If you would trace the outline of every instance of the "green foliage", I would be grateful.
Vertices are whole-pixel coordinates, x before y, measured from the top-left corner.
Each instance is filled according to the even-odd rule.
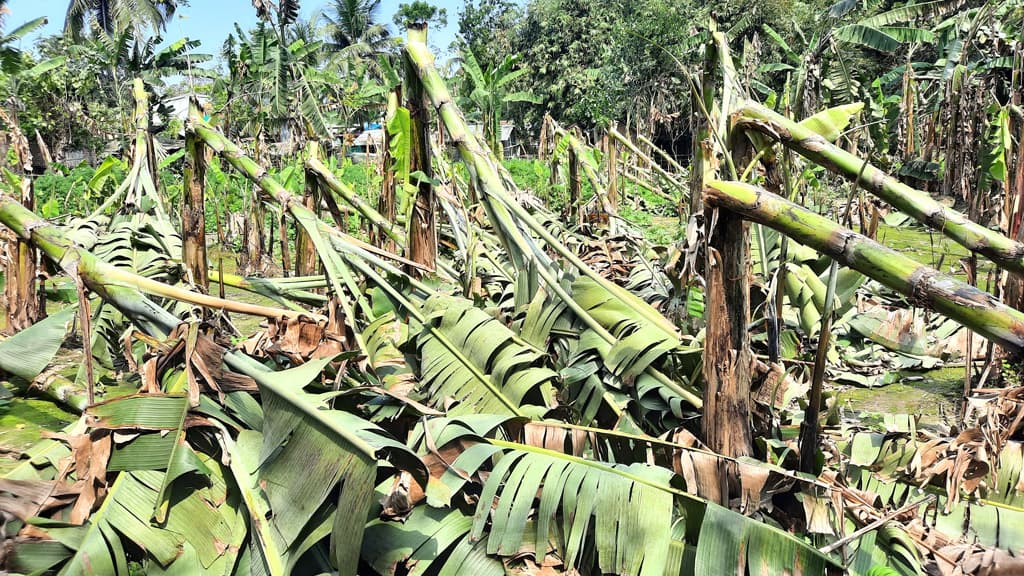
[[[534,195],[550,203],[553,199],[550,193],[550,168],[545,162],[533,159],[508,159],[502,163],[508,170],[513,180],[520,189],[532,191]]]
[[[34,187],[37,203],[45,207],[44,211],[51,217],[60,214],[84,214],[95,208],[114,190],[114,182],[124,177],[123,169],[115,171],[114,180],[101,182],[98,187],[92,182],[96,173],[95,169],[85,164],[69,169],[59,165],[52,166],[56,171],[46,173],[35,180]]]
[[[436,23],[439,27],[443,27],[447,25],[447,10],[444,8],[440,8],[422,0],[414,0],[413,2],[400,4],[393,18],[393,21],[397,27],[404,29],[411,24],[423,24]]]
[[[466,107],[479,112],[482,126],[484,140],[498,158],[503,158],[501,138],[501,119],[506,106],[511,103],[525,103],[538,104],[541,100],[536,96],[526,91],[513,91],[512,84],[528,73],[527,68],[518,66],[520,58],[516,55],[508,55],[495,66],[482,69],[472,52],[465,48],[462,53],[464,71],[471,87],[468,98],[470,105]]]
[[[91,407],[91,440],[121,426],[105,477],[106,497],[83,526],[32,519],[56,540],[21,542],[13,564],[29,573],[68,561],[64,572],[245,573],[335,572],[504,574],[525,558],[556,557],[581,573],[715,573],[747,564],[750,571],[823,573],[830,560],[816,550],[832,536],[802,537],[799,514],[766,515],[759,502],[801,500],[805,510],[836,501],[798,488],[808,481],[785,472],[784,482],[764,481],[783,472],[753,459],[731,460],[671,443],[680,423],[694,423],[700,401],[700,333],[678,333],[677,319],[705,317],[704,295],[697,276],[682,285],[654,257],[685,233],[674,201],[633,183],[621,183],[619,215],[647,236],[613,241],[557,222],[566,195],[543,160],[505,160],[514,188],[540,197],[540,207],[476,188],[484,211],[439,196],[444,257],[435,274],[413,279],[391,263],[367,256],[312,213],[297,219],[314,244],[327,279],[268,278],[254,290],[291,309],[340,319],[342,347],[311,360],[277,340],[256,360],[218,347],[240,339],[211,325],[216,342],[187,322],[195,311],[169,311],[133,291],[130,282],[97,291],[91,348],[108,378],[126,356],[156,370],[160,390]],[[480,0],[459,14],[465,36],[462,100],[480,114],[490,146],[507,111],[538,113],[531,102],[588,127],[626,118],[640,127],[683,132],[690,91],[682,68],[693,64],[710,6],[658,0],[611,4],[587,0],[532,0],[522,26],[505,26],[517,9],[505,0]],[[954,30],[915,28],[944,1],[873,14],[882,8],[843,0],[827,10],[812,3],[727,3],[714,9],[750,64],[741,73],[776,106],[792,105],[794,77],[810,78],[813,61],[823,74],[800,88],[817,98],[803,122],[833,142],[869,127],[887,139],[877,150],[887,154],[903,111],[892,89],[901,74],[871,84],[859,57],[882,50],[909,60],[908,44],[954,43],[966,21],[944,25]],[[380,116],[381,96],[398,81],[387,58],[366,58],[387,45],[374,20],[378,0],[336,0],[328,42],[297,20],[297,1],[279,1],[278,23],[231,39],[226,55],[230,75],[215,88],[236,131],[273,140],[280,127],[326,138],[327,124]],[[126,134],[117,73],[136,70],[158,84],[194,45],[182,40],[163,51],[115,29],[95,34],[96,55],[71,54],[63,61],[21,54],[17,65],[31,82],[3,86],[32,107],[81,106],[63,116],[27,109],[22,120],[49,141],[82,144],[89,125],[73,118],[109,113],[109,133]],[[94,239],[97,257],[170,285],[182,281],[175,219],[125,215]],[[110,194],[130,163],[111,159],[98,168],[56,166],[35,183],[42,214],[50,217],[89,212]],[[819,265],[790,244],[786,278],[785,357],[798,356],[798,328],[809,342],[826,307]],[[895,522],[863,537],[850,569],[855,574],[915,573],[923,559]],[[33,378],[57,351],[74,311],[68,308],[0,345],[0,360]],[[1010,175],[1014,142],[1009,105],[986,109],[979,182],[995,192]],[[254,185],[215,158],[207,170],[207,221],[252,208]],[[306,170],[299,160],[262,147],[260,160],[281,195],[302,193]],[[842,203],[825,169],[809,165],[791,173],[812,206]],[[408,110],[401,108],[390,120],[393,166],[404,189],[421,174],[408,169]],[[375,204],[381,183],[374,166],[326,161],[369,204]],[[181,197],[180,160],[171,156],[152,177],[171,210]],[[716,505],[725,469],[739,470],[744,513]],[[882,313],[862,312],[843,328],[882,341]],[[957,82],[1001,65],[965,47]],[[840,315],[852,311],[863,277],[840,275]],[[49,439],[63,451],[57,459],[30,453],[23,470],[54,477],[65,446]],[[401,22],[429,20],[445,13],[422,1],[400,7]],[[974,510],[958,527],[1006,528],[999,541],[1012,541],[1014,522],[991,522]],[[523,442],[524,417],[551,418],[530,426],[572,429]],[[777,236],[754,238],[764,271],[781,249]],[[377,500],[411,505],[404,523],[378,514]],[[254,386],[239,393],[206,388],[229,383],[228,373]],[[407,501],[410,472],[427,495],[425,503]],[[511,231],[528,231],[522,258],[515,261]],[[447,466],[428,481],[421,460],[435,457]],[[1017,479],[1002,474],[994,492],[1009,494]],[[189,335],[162,337],[183,318]],[[88,108],[89,90],[102,94],[103,107]],[[602,155],[586,150],[580,158],[598,168]],[[296,304],[302,304],[340,303],[341,308],[310,310]],[[460,165],[441,179],[472,178]],[[266,219],[300,206],[284,200]],[[347,231],[362,234],[360,217],[352,216]],[[894,549],[899,570],[881,567]],[[829,32],[842,49],[816,41]],[[523,211],[494,217],[496,205]],[[583,200],[593,197],[592,183],[583,181]],[[906,352],[920,353],[918,340],[906,341]],[[466,273],[465,286],[445,278]],[[765,338],[756,317],[750,330]],[[59,83],[81,83],[62,94]],[[937,79],[942,67],[924,67]]]
[[[463,5],[458,17],[459,35],[457,42],[463,42],[467,50],[474,54],[481,67],[486,68],[495,67],[509,54],[513,53],[516,39],[516,26],[523,13],[517,4],[508,0],[467,0]]]
[[[39,17],[24,23],[6,34],[0,27],[0,72],[7,75],[13,75],[25,69],[25,54],[16,46],[23,38],[47,23],[47,18]],[[6,8],[0,5],[0,9]]]
[[[86,1],[76,0],[68,3],[64,30],[78,40],[85,34],[94,34],[105,33],[110,34],[127,31],[138,34],[148,29],[158,34],[165,26],[167,22],[174,17],[178,0],[94,0]]]

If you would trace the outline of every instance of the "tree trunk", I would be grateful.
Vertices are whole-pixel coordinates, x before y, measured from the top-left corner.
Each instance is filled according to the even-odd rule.
[[[300,226],[296,226],[296,255],[295,272],[297,276],[308,276],[316,273],[318,266],[317,254],[309,236]],[[304,188],[303,205],[312,212],[317,213],[317,206],[320,194],[317,175],[307,170],[304,176]],[[307,157],[318,157],[320,150],[319,144],[314,141],[309,141],[306,146]]]
[[[415,66],[409,59],[405,58],[407,90],[407,106],[410,112],[410,143],[411,147],[410,172],[422,172],[426,177],[419,180],[411,218],[408,223],[407,258],[432,270],[436,268],[437,248],[437,239],[435,223],[435,195],[433,190],[429,133],[429,104],[424,93],[422,85],[416,75]],[[408,31],[411,40],[426,42],[426,25],[418,26],[409,26]],[[422,270],[410,267],[407,272],[412,275],[422,275]]]
[[[752,435],[750,417],[750,399],[753,358],[749,338],[750,309],[749,294],[749,224],[732,212],[705,205],[703,218],[707,224],[704,275],[706,284],[705,313],[706,334],[703,358],[704,406],[702,429],[705,441],[713,451],[731,457],[746,456],[752,454]],[[746,162],[752,155],[749,142],[739,134],[735,145],[731,147],[737,162]]]
[[[8,238],[5,270],[6,278],[4,289],[4,303],[6,310],[6,330],[10,333],[16,333],[34,324],[45,316],[45,296],[37,282],[37,251],[32,245],[19,239],[12,234],[5,234]],[[29,210],[34,210],[34,198],[32,182],[28,177],[23,177],[21,181],[22,205]]]
[[[246,276],[263,273],[264,249],[265,212],[258,198],[258,193],[254,187],[251,195],[248,215],[244,222],[243,230],[244,242],[244,249],[239,258],[239,269],[241,274]]]
[[[183,263],[189,281],[194,285],[200,287],[202,291],[207,292],[209,286],[207,253],[205,237],[206,232],[205,221],[205,166],[206,154],[205,145],[190,131],[185,138],[186,158],[184,173],[184,192],[182,196],[181,225]],[[198,107],[194,100],[189,104]]]
[[[281,268],[283,277],[288,277],[291,264],[291,260],[288,237],[288,222],[286,210],[281,210],[278,220],[278,229],[281,254]]]
[[[714,206],[732,211],[746,219],[764,224],[818,251],[908,297],[913,304],[931,309],[954,320],[1012,352],[1020,352],[1024,347],[1024,313],[1007,306],[990,294],[913,260],[864,236],[847,229],[805,208],[758,187],[734,182],[711,182],[705,190],[705,201]]]
[[[691,130],[694,135],[693,142],[689,195],[689,216],[703,214],[703,190],[707,181],[715,171],[714,160],[714,146],[711,140],[711,132],[714,128],[710,124],[709,117],[713,112],[715,89],[716,49],[713,38],[710,38],[704,46],[704,64],[700,92],[691,98]],[[681,224],[686,225],[687,206],[680,200],[679,209]],[[712,22],[711,31],[715,29]]]
[[[581,188],[581,180],[579,174],[579,161],[575,148],[569,147],[567,159],[568,165],[568,212],[569,220],[579,224],[580,220]]]
[[[383,179],[380,198],[378,204],[378,209],[381,215],[393,226],[397,223],[396,198],[394,171],[391,166],[392,162],[390,151],[391,145],[391,135],[385,126],[382,155],[383,159]],[[371,230],[371,243],[390,252],[397,252],[397,245],[385,234],[378,228]],[[394,88],[388,97],[387,110],[387,125],[391,121],[401,103],[401,86]]]
[[[749,255],[748,226],[741,218],[725,210],[717,211],[717,223],[714,207],[704,211],[706,221],[715,223],[709,233],[709,241],[706,250],[705,277],[707,288],[705,302],[706,332],[703,358],[704,398],[704,412],[702,427],[705,442],[712,451],[731,457],[747,456],[753,451],[749,416],[750,388],[752,360],[747,326],[750,316],[747,260]]]
[[[614,139],[607,133],[604,139],[606,148],[606,158],[608,169],[608,186],[607,193],[609,202],[616,211],[619,204],[619,196],[617,164],[617,145]]]
[[[608,219],[608,224],[610,231],[614,236],[616,229],[616,221],[612,216],[616,214],[616,205],[610,202],[605,183],[601,181],[599,168],[592,155],[588,154],[588,147],[583,141],[578,129],[573,132],[566,131],[551,120],[552,126],[557,137],[567,139],[569,146],[569,170],[571,197],[575,198],[573,205],[576,212],[580,213],[582,201],[581,186],[579,173],[580,167],[590,183],[594,193]],[[584,219],[581,214],[579,219],[582,223]]]
[[[849,179],[906,214],[942,233],[970,250],[987,257],[1000,267],[1015,273],[1024,275],[1024,245],[995,231],[971,221],[966,216],[939,203],[924,192],[915,190],[862,159],[830,143],[810,129],[754,102],[747,102],[737,113],[737,126],[758,131],[777,139],[784,145],[805,157]]]
[[[613,128],[610,133],[614,138],[620,142],[638,158],[643,161],[656,173],[664,179],[681,193],[685,193],[688,188],[677,180],[674,176],[663,168],[652,158],[641,150],[623,134]],[[653,150],[653,144],[649,144]]]
[[[397,243],[404,243],[404,238],[394,230],[390,222],[386,221],[379,213],[346,184],[342,182],[319,160],[315,158],[307,158],[306,163],[307,170],[315,174],[322,193],[322,198],[332,215],[339,229],[346,214],[337,204],[332,194],[338,194],[350,206],[356,210],[363,219],[380,230]],[[259,179],[259,175],[252,173],[249,177]]]

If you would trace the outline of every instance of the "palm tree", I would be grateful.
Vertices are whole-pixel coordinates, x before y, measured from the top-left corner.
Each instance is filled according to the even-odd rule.
[[[332,0],[325,18],[328,22],[328,33],[335,49],[360,58],[367,58],[385,51],[389,40],[389,34],[386,26],[377,21],[381,0]]]
[[[177,7],[177,0],[70,0],[66,14],[65,32],[76,38],[82,37],[83,33],[91,29],[93,23],[108,34],[119,30],[131,29],[137,33],[148,27],[156,33],[164,29],[168,20],[172,18]]]

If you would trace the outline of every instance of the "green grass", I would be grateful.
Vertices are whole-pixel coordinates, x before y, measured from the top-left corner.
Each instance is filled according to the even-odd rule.
[[[654,244],[663,245],[671,244],[680,238],[683,232],[679,224],[675,205],[662,197],[624,180],[620,184],[620,199],[619,212],[620,216],[642,231],[647,239]],[[510,159],[503,162],[519,189],[529,190],[544,202],[552,211],[557,213],[563,210],[568,199],[568,195],[564,185],[550,183],[550,167],[543,161],[532,159]],[[581,191],[582,201],[586,202],[593,197],[593,188],[588,180],[581,175]]]
[[[921,373],[905,373],[909,377],[922,377],[922,379],[896,383],[880,388],[851,388],[839,392],[839,401],[853,417],[863,413],[913,414],[920,415],[922,424],[937,424],[956,419],[959,401],[962,392],[964,373],[964,367],[948,367]]]
[[[907,224],[895,227],[884,224],[879,224],[876,239],[881,243],[923,264],[937,268],[963,281],[968,279],[960,260],[969,256],[970,251],[936,231],[931,231],[921,226]],[[978,277],[983,280],[988,271],[992,269],[992,264],[981,258],[978,262]]]
[[[210,265],[216,269],[222,261],[224,274],[237,274],[237,254],[220,246],[210,247],[208,258]],[[281,308],[279,304],[259,294],[232,287],[225,287],[225,298],[233,301],[272,307]],[[236,328],[246,337],[250,336],[258,330],[264,319],[260,317],[238,314],[232,314],[231,319]],[[219,296],[220,285],[211,282],[210,293]],[[281,260],[279,251],[275,253],[277,260]]]
[[[43,431],[58,431],[74,421],[78,417],[63,410],[51,400],[15,397],[5,401],[0,401],[0,469],[0,475],[7,473],[18,464],[18,454],[40,440]]]

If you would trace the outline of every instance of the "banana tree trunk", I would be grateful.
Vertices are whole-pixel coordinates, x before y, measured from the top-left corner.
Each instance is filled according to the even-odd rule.
[[[620,142],[638,158],[643,161],[655,172],[670,184],[681,192],[685,192],[689,189],[677,180],[674,176],[661,167],[653,158],[643,152],[631,141],[624,135],[613,127],[608,133]],[[653,144],[647,144],[654,149]]]
[[[296,255],[295,272],[297,276],[308,276],[316,273],[318,264],[315,248],[308,234],[299,226],[296,231]],[[306,170],[304,176],[304,188],[303,205],[310,211],[315,213],[321,191],[319,187],[318,178],[312,171]],[[309,141],[306,146],[306,157],[318,157],[320,148],[317,141]]]
[[[617,158],[618,154],[618,149],[616,141],[606,133],[604,140],[608,175],[608,196],[609,202],[616,211],[619,204],[619,189],[618,166]]]
[[[956,321],[1012,352],[1019,353],[1024,347],[1024,313],[1005,305],[988,293],[915,261],[862,235],[847,229],[805,208],[758,187],[742,183],[717,181],[709,183],[704,192],[705,203],[736,213],[746,219],[766,225],[837,260],[909,298],[913,304],[931,309]]]
[[[244,222],[243,233],[245,246],[243,252],[240,256],[239,269],[244,275],[262,274],[264,270],[264,262],[265,256],[264,247],[265,212],[257,198],[257,194],[254,189],[250,195],[250,203],[249,212]]]
[[[748,327],[750,322],[749,273],[750,252],[749,225],[741,216],[733,212],[705,205],[704,216],[707,228],[704,270],[706,286],[705,318],[706,333],[704,345],[702,376],[704,380],[702,429],[704,440],[713,451],[731,457],[749,456],[752,452],[752,439],[750,407],[753,358]],[[751,157],[751,149],[744,139],[731,149],[737,160],[742,161]]]
[[[579,187],[578,174],[573,175],[574,168],[582,167],[584,173],[591,185],[600,203],[605,214],[609,216],[609,225],[614,235],[616,208],[609,200],[605,183],[601,181],[598,168],[592,154],[588,154],[589,147],[585,145],[577,135],[567,131],[556,124],[552,123],[558,138],[567,138],[569,144],[570,160],[570,185]],[[577,189],[577,203],[581,200]],[[573,165],[578,163],[578,167]]]
[[[580,224],[581,192],[581,182],[579,174],[579,159],[575,148],[570,147],[567,154],[568,192],[568,213],[569,219],[577,224]]]
[[[16,333],[34,324],[45,316],[45,297],[40,289],[37,280],[37,252],[31,245],[14,236],[7,239],[7,253],[5,270],[4,303],[6,310],[6,330],[11,333]],[[34,201],[32,181],[27,177],[19,179],[22,196],[20,201],[27,210],[33,209]]]
[[[290,274],[291,258],[289,246],[288,233],[289,226],[286,212],[283,210],[278,213],[277,224],[281,255],[281,261],[282,275],[287,278]]]
[[[691,131],[694,135],[692,145],[692,157],[689,192],[689,215],[697,215],[703,212],[703,190],[707,181],[714,178],[715,168],[714,146],[712,140],[712,127],[715,95],[716,48],[713,39],[709,39],[703,46],[704,54],[703,72],[700,87],[694,87],[695,92],[691,98]],[[679,206],[680,222],[685,225],[686,206],[680,201]],[[712,19],[710,29],[715,30],[714,23]]]
[[[545,265],[547,256],[519,226],[520,223],[544,241],[547,245],[579,271],[625,303],[646,320],[670,333],[676,333],[677,328],[660,313],[627,290],[605,279],[589,267],[574,253],[563,245],[508,193],[496,157],[471,135],[465,120],[435,66],[433,56],[423,41],[411,41],[406,44],[404,51],[415,65],[415,71],[469,172],[471,180],[477,185],[482,203],[516,269],[523,270],[533,261],[543,281],[558,295],[561,287]],[[700,396],[687,387],[682,386],[649,367],[646,373],[699,409],[703,404]],[[574,313],[608,343],[614,342],[614,338],[588,315],[585,310],[574,308]],[[567,294],[563,297],[571,307],[575,304]]]
[[[1024,275],[1024,245],[995,231],[972,221],[964,215],[937,202],[926,193],[910,187],[862,159],[828,142],[814,131],[757,103],[748,101],[735,115],[737,127],[755,130],[778,140],[785,146],[860,185],[865,189],[899,210],[937,230],[970,250],[988,258],[1000,267],[1019,275]]]
[[[665,160],[665,161],[672,169],[681,174],[686,172],[686,169],[681,165],[667,152],[658,146],[651,140],[642,134],[637,134],[637,140],[648,147],[652,151],[656,153]]]
[[[531,245],[518,228],[503,226],[513,220],[509,211],[517,211],[518,207],[505,191],[504,183],[497,167],[499,161],[492,151],[481,146],[479,139],[472,135],[459,109],[434,65],[434,58],[425,42],[411,36],[404,48],[404,52],[412,62],[425,91],[468,170],[490,221],[500,228],[500,238],[517,269],[525,269],[526,263],[520,255],[531,251]],[[496,196],[500,202],[486,201],[485,196]],[[421,26],[416,23],[410,27]]]
[[[331,194],[337,194],[358,212],[360,216],[368,221],[398,245],[404,244],[405,240],[403,236],[394,229],[393,220],[389,221],[364,200],[353,190],[347,185],[342,182],[318,159],[310,156],[306,161],[306,169],[315,174],[321,187],[324,192],[323,197],[338,225],[343,217],[343,211],[335,204]],[[257,171],[245,174],[259,182],[261,177]]]
[[[390,132],[387,128],[399,108],[401,100],[401,86],[397,86],[388,94],[387,109],[382,151],[383,165],[383,178],[380,197],[378,203],[378,210],[385,219],[394,225],[397,213],[396,205],[395,174],[392,169],[391,146],[391,137]],[[378,226],[371,231],[370,237],[373,244],[385,250],[392,252],[397,251],[397,246]]]
[[[24,242],[32,244],[45,256],[57,264],[72,278],[81,278],[84,284],[104,299],[119,302],[118,307],[129,312],[132,319],[139,319],[147,333],[155,334],[144,327],[147,322],[162,326],[169,313],[140,296],[145,293],[205,307],[276,319],[285,318],[311,317],[311,313],[287,310],[240,302],[230,301],[159,282],[105,262],[67,238],[61,230],[35,214],[11,196],[0,192],[0,222],[11,230]]]
[[[182,196],[181,225],[183,263],[188,279],[205,292],[209,287],[207,254],[205,237],[206,233],[205,218],[205,147],[201,141],[192,134],[185,134],[186,161],[183,177],[185,184]],[[190,106],[198,109],[198,103],[191,99]]]
[[[432,179],[429,127],[429,102],[425,96],[422,84],[416,74],[415,65],[407,55],[403,59],[406,70],[406,96],[407,106],[410,112],[410,174],[420,172],[421,176],[416,184],[417,191],[408,227],[407,242],[407,258],[432,270],[436,268],[437,250],[437,235],[435,221],[435,208],[436,202]],[[410,42],[426,42],[426,26],[423,27],[410,27],[408,31]],[[408,269],[407,272],[413,275],[421,274],[419,269]]]

